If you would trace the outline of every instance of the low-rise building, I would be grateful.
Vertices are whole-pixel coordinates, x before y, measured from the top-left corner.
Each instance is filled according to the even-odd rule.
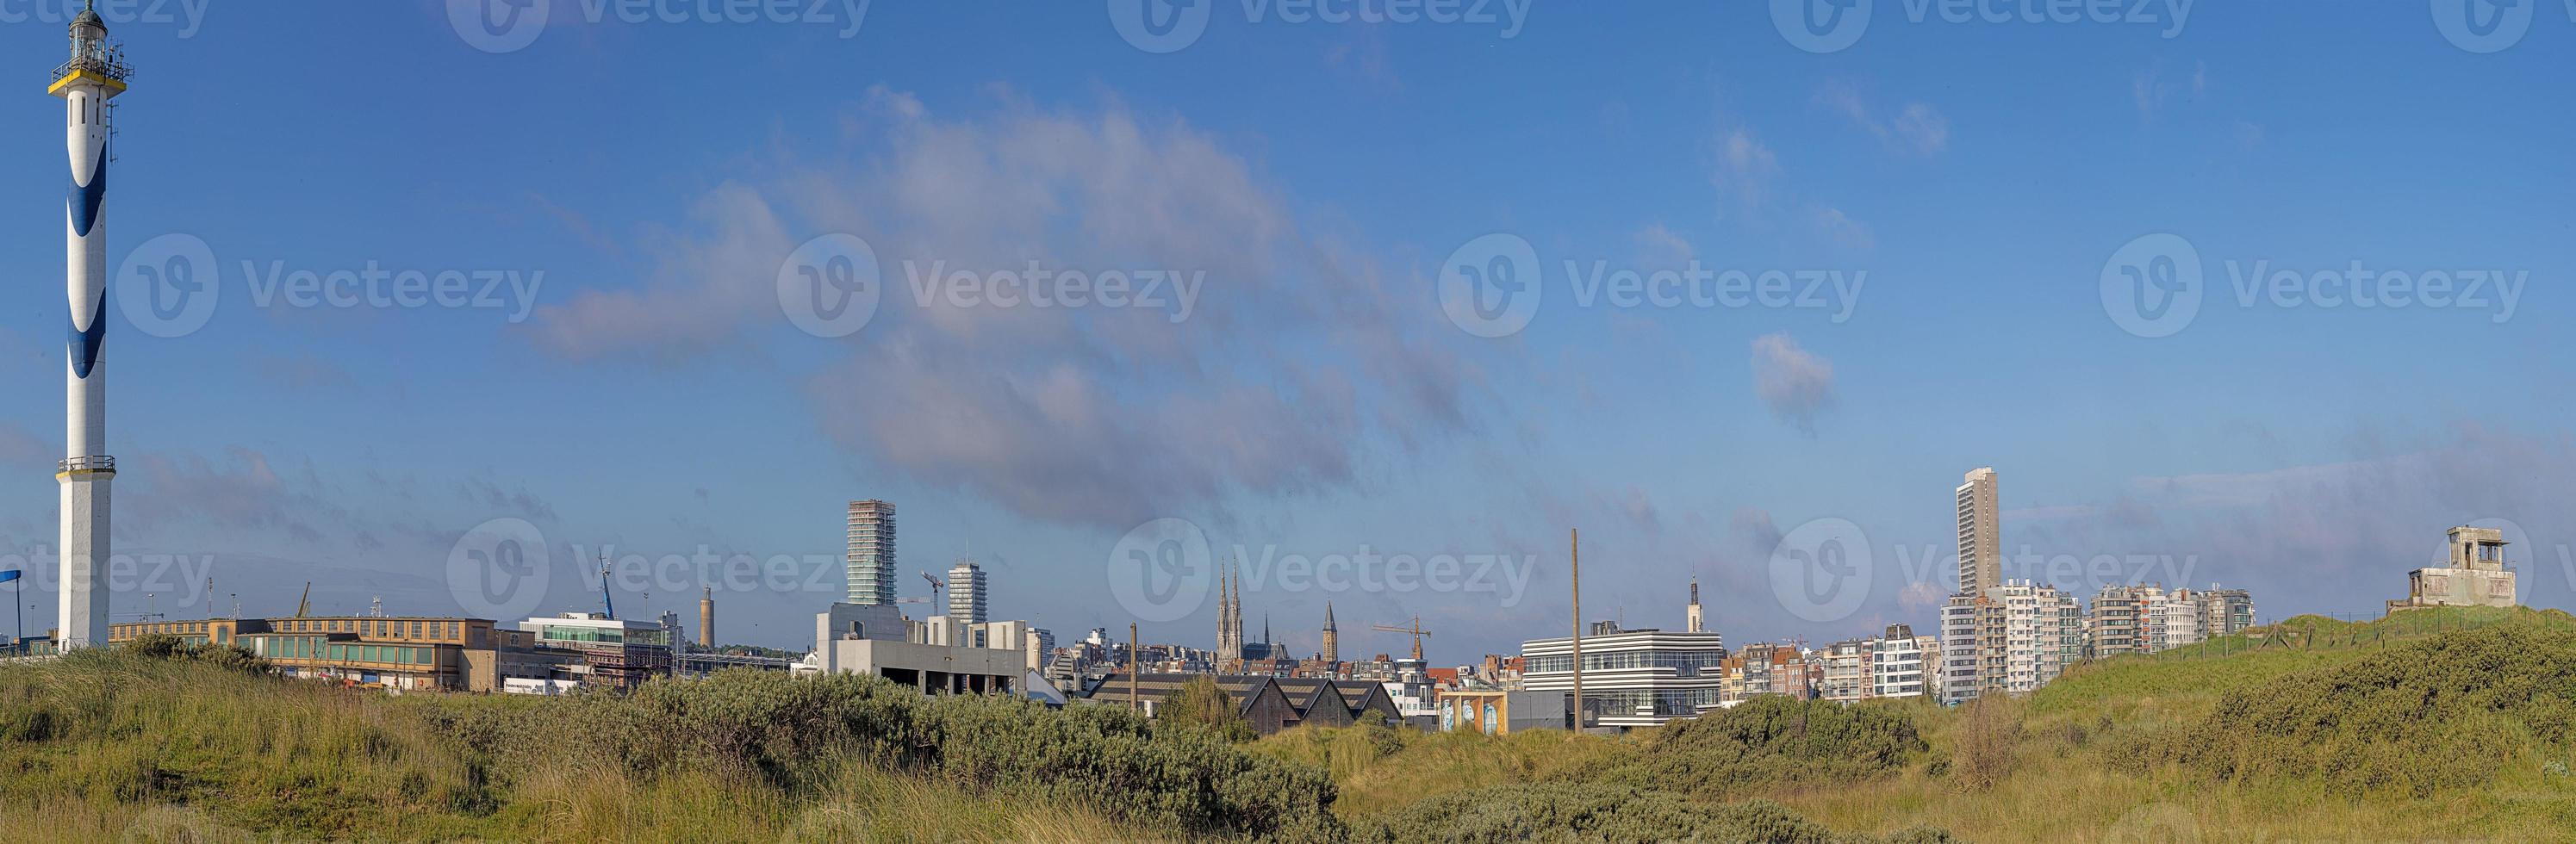
[[[330,680],[349,685],[400,690],[501,691],[507,664],[517,665],[522,660],[501,658],[512,645],[491,620],[435,617],[336,616],[271,619],[256,618],[154,621],[110,625],[110,643],[124,643],[146,635],[170,635],[192,644],[238,645],[269,661],[280,673],[293,677]]]
[[[1727,657],[1721,635],[1715,632],[1676,632],[1657,630],[1622,630],[1613,625],[1582,638],[1584,725],[1625,728],[1656,726],[1674,718],[1692,717],[1721,703],[1724,676],[1722,666]],[[1573,638],[1527,640],[1522,646],[1523,686],[1530,692],[1571,693],[1574,675]]]
[[[1506,735],[1512,732],[1533,729],[1567,729],[1570,725],[1567,694],[1558,692],[1510,691],[1499,689],[1478,689],[1444,693],[1438,703],[1440,731],[1480,732],[1490,735]]]
[[[2463,525],[2449,529],[2445,564],[2410,571],[2408,598],[2386,602],[2389,613],[2433,606],[2469,606],[2512,607],[2518,604],[2516,575],[2508,566],[2505,550],[2508,543],[2501,530]]]

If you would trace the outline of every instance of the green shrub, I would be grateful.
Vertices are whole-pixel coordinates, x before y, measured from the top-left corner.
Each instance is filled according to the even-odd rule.
[[[1571,782],[1487,787],[1428,799],[1385,823],[1376,833],[1387,842],[1437,841],[1470,844],[1477,842],[1644,842],[1693,841],[1714,844],[1865,844],[1879,839],[1840,836],[1775,804],[1762,800],[1716,806],[1690,801],[1674,794],[1613,784]],[[1892,840],[1908,844],[1942,844],[1952,839],[1939,830],[1915,829]]]
[[[2440,788],[2475,786],[2488,780],[2524,741],[2523,734],[2563,749],[2576,727],[2576,637],[2568,631],[2497,625],[2473,631],[2452,631],[2319,670],[2294,673],[2226,693],[2208,716],[2178,735],[2140,749],[2229,780],[2314,776],[2350,798],[2380,791],[2425,796]]]
[[[1738,794],[1777,784],[1849,782],[1894,772],[1928,749],[1908,710],[1901,706],[1878,703],[1846,704],[1763,695],[1731,708],[1664,724],[1638,745],[1567,773],[1567,778],[1624,785],[1640,789],[1677,790],[1710,797]]]

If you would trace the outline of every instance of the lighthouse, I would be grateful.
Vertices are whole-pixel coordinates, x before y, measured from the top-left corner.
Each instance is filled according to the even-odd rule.
[[[57,475],[61,494],[60,518],[59,647],[64,650],[106,646],[109,634],[108,589],[104,581],[110,553],[110,487],[116,470],[106,442],[106,368],[102,353],[106,322],[106,225],[103,211],[113,133],[108,102],[126,90],[130,70],[93,6],[80,13],[70,25],[70,58],[56,69],[48,92],[65,100],[70,181],[67,196],[67,287],[70,321],[67,348],[67,444]]]

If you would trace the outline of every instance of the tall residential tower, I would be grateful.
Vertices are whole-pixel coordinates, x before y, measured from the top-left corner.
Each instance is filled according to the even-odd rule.
[[[848,603],[864,605],[891,605],[896,603],[896,510],[891,503],[879,500],[852,501],[848,507],[848,538],[847,553]]]
[[[2001,548],[1998,510],[1997,474],[1989,467],[1968,472],[1964,483],[1956,488],[1959,580],[1959,592],[1974,595],[2001,585]]]
[[[953,624],[982,624],[988,622],[987,583],[985,572],[969,560],[961,560],[947,572],[948,614]]]
[[[105,365],[101,353],[106,325],[106,229],[103,207],[113,134],[109,101],[126,90],[130,71],[117,47],[108,44],[106,27],[94,10],[85,9],[70,25],[70,58],[55,69],[48,92],[65,100],[70,186],[67,196],[67,279],[70,331],[67,347],[67,440],[64,460],[59,462],[60,514],[59,648],[105,647],[109,638],[108,591],[100,580],[110,554],[110,488],[116,465],[107,450]]]

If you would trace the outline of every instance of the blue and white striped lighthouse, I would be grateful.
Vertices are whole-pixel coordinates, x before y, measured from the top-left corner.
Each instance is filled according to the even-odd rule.
[[[106,444],[106,370],[102,350],[107,319],[104,204],[113,134],[108,101],[127,90],[130,72],[119,49],[108,44],[106,27],[93,8],[86,8],[70,25],[70,58],[55,70],[49,92],[66,101],[67,145],[71,175],[67,197],[67,287],[70,317],[67,350],[67,448],[56,474],[61,490],[59,645],[62,649],[106,646],[109,634],[107,567],[110,551],[110,485],[116,470]]]

